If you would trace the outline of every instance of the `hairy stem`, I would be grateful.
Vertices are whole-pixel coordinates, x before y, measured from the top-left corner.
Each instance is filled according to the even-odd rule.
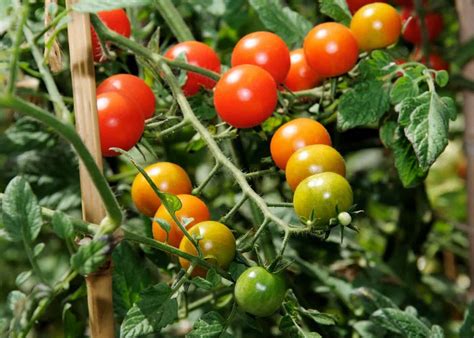
[[[194,40],[194,37],[176,8],[173,4],[171,0],[155,0],[154,3],[156,7],[166,22],[173,33],[180,42]]]
[[[7,94],[13,94],[15,90],[18,68],[19,57],[20,51],[20,47],[23,35],[23,28],[26,22],[28,16],[29,8],[29,2],[24,0],[20,13],[20,20],[18,25],[16,28],[16,33],[13,44],[10,59],[10,67],[9,80],[7,86]]]

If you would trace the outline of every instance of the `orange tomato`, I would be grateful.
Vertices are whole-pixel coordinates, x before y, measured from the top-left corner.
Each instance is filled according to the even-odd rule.
[[[304,50],[301,48],[296,50],[295,50],[290,53],[291,65],[288,74],[284,83],[291,91],[296,91],[308,89],[315,87],[321,83],[322,78],[315,70],[311,68],[307,62],[304,54]]]

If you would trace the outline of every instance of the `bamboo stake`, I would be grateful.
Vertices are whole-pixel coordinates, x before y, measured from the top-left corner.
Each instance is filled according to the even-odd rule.
[[[465,131],[464,138],[467,161],[467,187],[468,199],[467,208],[468,218],[467,223],[470,229],[473,229],[468,233],[470,246],[469,252],[470,278],[471,283],[468,295],[469,299],[474,299],[474,230],[474,202],[474,92],[465,90],[463,94],[463,108],[465,119]],[[460,25],[460,38],[463,43],[474,37],[474,3],[470,0],[457,0],[456,3]],[[463,76],[469,80],[474,81],[474,60],[472,60],[463,68]]]
[[[92,53],[89,14],[72,11],[71,19],[68,25],[68,32],[71,73],[72,77],[76,126],[78,132],[100,168],[102,168],[102,161],[97,117],[95,72],[93,64]],[[114,322],[112,300],[112,269],[110,261],[99,271],[86,277],[88,301],[90,333],[93,338],[103,338],[114,337]],[[83,216],[84,220],[99,224],[105,216],[105,211],[100,197],[85,168],[81,162],[80,167],[80,176]],[[77,0],[67,0],[67,5],[70,9]]]

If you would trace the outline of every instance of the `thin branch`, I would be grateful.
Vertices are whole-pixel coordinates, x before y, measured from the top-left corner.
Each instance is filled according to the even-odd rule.
[[[20,47],[23,36],[23,27],[25,24],[28,16],[29,10],[29,2],[24,0],[20,13],[20,20],[18,25],[16,28],[16,33],[13,46],[12,47],[12,52],[10,58],[10,66],[9,81],[7,85],[7,94],[13,94],[15,90],[17,76],[18,70],[18,64],[20,51]]]
[[[154,3],[156,7],[165,20],[171,30],[176,37],[180,42],[194,40],[194,38],[191,32],[184,21],[182,17],[176,8],[173,4],[171,0],[155,0]]]

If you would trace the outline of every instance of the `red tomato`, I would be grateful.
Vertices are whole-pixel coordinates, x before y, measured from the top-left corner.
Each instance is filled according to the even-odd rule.
[[[173,60],[177,58],[181,55],[184,55],[189,64],[210,70],[215,72],[220,73],[221,66],[219,58],[215,51],[204,43],[193,41],[187,41],[178,44],[172,47],[166,52],[164,56],[169,59]],[[211,90],[215,86],[215,81],[205,76],[192,72],[188,72],[186,81],[182,88],[185,95],[190,96],[195,95],[203,87]]]
[[[128,74],[116,74],[104,80],[97,88],[97,95],[107,92],[115,91],[135,102],[142,113],[145,119],[147,119],[153,116],[155,111],[155,97],[153,92],[147,84],[143,80],[136,76]]]
[[[254,65],[241,65],[232,68],[221,77],[216,86],[214,94],[214,104],[217,112],[222,119],[229,124],[237,128],[250,128],[260,124],[272,115],[277,103],[277,87],[275,82],[271,75],[262,68]]]
[[[309,66],[304,55],[304,51],[301,47],[300,49],[295,50],[290,53],[291,63],[290,69],[284,83],[289,90],[296,91],[303,90],[313,88],[321,83],[322,77],[314,70]]]
[[[331,145],[331,138],[325,127],[320,123],[309,118],[298,118],[281,125],[271,139],[270,147],[271,155],[276,165],[281,169],[285,170],[288,160],[295,151],[308,145],[317,144],[322,144]]]
[[[346,2],[351,13],[354,14],[357,10],[366,5],[369,4],[377,2],[384,2],[386,1],[368,0],[346,0]]]
[[[139,140],[144,130],[144,118],[141,112],[133,101],[122,95],[116,92],[107,92],[97,96],[97,107],[99,124],[100,136],[102,155],[107,157],[120,155],[108,148],[113,147],[120,148],[124,150],[130,150]]]
[[[396,9],[389,5],[384,3],[373,3],[362,7],[355,13],[351,21],[350,27],[359,44],[359,48],[365,51],[387,47],[397,42],[402,28],[401,19]]]
[[[320,75],[324,77],[331,77],[341,75],[352,69],[356,63],[358,58],[358,46],[357,41],[353,34],[348,28],[341,24],[333,22],[327,22],[315,26],[306,36],[304,42],[304,50],[307,62]]]
[[[210,213],[205,203],[197,197],[189,194],[176,195],[183,205],[175,214],[183,226],[184,218],[192,218],[192,221],[184,227],[188,229],[200,222],[206,221],[210,219]],[[178,225],[173,219],[170,214],[166,209],[164,205],[161,205],[158,209],[153,219],[160,219],[165,221],[171,226],[169,233],[164,230],[157,221],[154,221],[152,225],[153,236],[155,240],[167,243],[175,247],[179,246],[180,242],[184,235]]]
[[[428,61],[426,58],[423,54],[421,49],[419,48],[415,48],[415,49],[411,56],[412,59],[418,62],[420,62],[438,71],[443,70],[449,71],[449,63],[445,60],[438,54],[434,52],[429,53]]]
[[[130,22],[125,10],[121,9],[115,9],[117,10],[103,11],[97,12],[98,16],[105,25],[111,30],[115,32],[128,38],[131,34],[131,27]],[[100,44],[98,37],[93,27],[91,25],[91,35],[93,56],[95,62],[99,62],[104,61],[104,56]]]
[[[232,53],[232,58],[231,62],[233,67],[244,64],[251,64],[261,67],[270,73],[278,84],[284,81],[290,68],[290,57],[289,50],[285,42],[277,35],[273,33],[262,31],[249,34],[243,37],[236,45]]]
[[[422,40],[421,30],[420,19],[416,14],[415,10],[408,7],[402,9],[401,15],[404,26],[410,17],[412,17],[406,26],[403,32],[403,37],[405,40],[417,45],[421,44]],[[424,24],[426,27],[428,34],[428,40],[433,41],[439,36],[443,29],[443,20],[442,16],[438,13],[434,12],[426,12],[424,19]]]

